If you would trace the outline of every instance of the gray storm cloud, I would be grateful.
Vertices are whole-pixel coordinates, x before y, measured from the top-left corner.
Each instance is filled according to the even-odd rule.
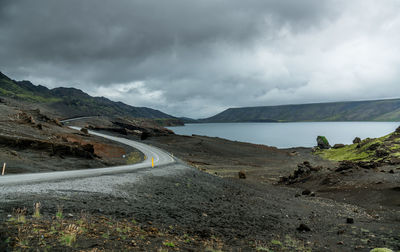
[[[311,0],[299,1],[213,0],[191,1],[183,0],[159,1],[120,0],[116,1],[98,0],[37,0],[33,1],[3,0],[0,4],[0,70],[16,79],[26,79],[49,87],[64,86],[75,86],[93,95],[104,96],[136,106],[149,106],[177,116],[202,117],[211,115],[229,107],[266,105],[360,99],[400,97],[400,92],[397,87],[400,79],[400,53],[398,47],[400,43],[399,1],[325,1]]]

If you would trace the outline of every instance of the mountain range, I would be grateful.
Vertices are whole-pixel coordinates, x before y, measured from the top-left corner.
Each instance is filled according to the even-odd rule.
[[[221,122],[282,122],[333,121],[400,121],[400,99],[388,99],[386,100],[356,101],[342,102],[320,103],[293,105],[267,106],[234,108],[230,108],[214,116],[204,119],[197,120],[200,122],[206,122],[210,123]]]
[[[176,124],[180,125],[182,121],[188,123],[244,122],[297,122],[301,121],[305,122],[310,121],[400,121],[400,99],[373,100],[367,101],[357,101],[322,103],[291,105],[267,106],[234,108],[230,108],[220,113],[208,118],[196,120],[189,118],[177,118],[157,110],[145,107],[136,107],[125,104],[121,102],[115,102],[103,97],[93,97],[76,88],[67,88],[61,87],[52,89],[39,85],[35,85],[28,81],[16,81],[12,79],[0,72],[0,96],[4,97],[8,97],[25,102],[38,105],[51,111],[63,118],[100,115],[107,116],[126,116],[138,118],[167,119],[176,120]]]
[[[21,101],[38,105],[47,109],[64,118],[99,115],[106,116],[127,116],[139,118],[176,119],[172,116],[157,110],[145,107],[136,107],[125,104],[121,102],[115,102],[103,97],[93,97],[76,88],[65,88],[63,87],[51,89],[40,85],[35,85],[28,81],[16,81],[12,79],[0,72],[0,96],[12,98]]]

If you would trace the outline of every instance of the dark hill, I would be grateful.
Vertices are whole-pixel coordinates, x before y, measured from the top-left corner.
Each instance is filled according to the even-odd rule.
[[[270,106],[235,108],[230,108],[212,117],[200,120],[200,122],[284,122],[307,121],[400,121],[400,99],[390,99],[388,100],[358,101],[344,102],[322,103],[293,105]]]
[[[145,118],[175,118],[172,116],[164,113],[160,111],[144,107],[135,107],[119,102],[115,102],[103,97],[93,97],[76,88],[62,88],[49,89],[43,86],[37,86],[28,81],[15,81],[0,72],[0,96],[7,97],[22,101],[36,104],[54,111],[61,116],[65,118],[85,116],[103,115],[104,116],[125,116]]]

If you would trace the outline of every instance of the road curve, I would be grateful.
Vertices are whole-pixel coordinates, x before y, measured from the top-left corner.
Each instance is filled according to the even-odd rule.
[[[0,176],[0,186],[5,185],[35,183],[47,181],[51,181],[68,179],[77,178],[90,177],[113,174],[130,172],[141,169],[152,168],[152,158],[154,158],[154,163],[155,167],[158,167],[176,163],[176,160],[168,153],[155,147],[124,138],[116,137],[111,136],[95,132],[89,131],[89,133],[95,135],[128,145],[137,149],[143,153],[146,158],[143,162],[131,165],[118,166],[103,168],[85,169],[68,171],[64,171],[40,173],[35,173]],[[75,127],[70,127],[74,129],[78,130],[81,128]]]

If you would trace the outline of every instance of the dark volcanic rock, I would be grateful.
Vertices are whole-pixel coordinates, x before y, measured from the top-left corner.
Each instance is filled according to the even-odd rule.
[[[311,193],[312,192],[308,189],[306,189],[302,191],[302,195],[310,195]]]
[[[313,167],[310,163],[309,161],[304,161],[304,162],[297,165],[297,169],[292,174],[287,177],[280,177],[279,183],[283,183],[292,184],[297,182],[300,181],[304,181],[304,180],[309,178],[312,173],[312,172],[316,172],[322,169],[322,167],[320,166]]]
[[[351,224],[353,224],[354,223],[354,219],[352,218],[347,218],[346,221],[346,223]]]
[[[318,136],[317,139],[317,144],[320,149],[327,149],[331,148],[331,147],[328,141],[325,136]]]
[[[342,161],[339,163],[339,167],[334,171],[338,172],[351,169],[355,169],[358,168],[357,164],[351,161]]]
[[[354,141],[353,139],[353,144],[357,144],[361,143],[361,138],[357,137],[355,137]]]
[[[244,171],[239,171],[238,173],[239,179],[246,179],[246,175]]]
[[[81,128],[81,130],[80,131],[85,134],[88,135],[89,133],[87,128]]]
[[[400,164],[400,158],[392,158],[389,160],[389,164],[391,165],[395,165]]]
[[[389,152],[387,150],[381,149],[377,149],[375,153],[377,157],[382,158],[380,157],[385,157],[389,155]]]
[[[343,144],[335,144],[332,148],[336,149],[345,147],[345,145]]]
[[[308,232],[312,230],[307,226],[308,225],[302,223],[302,225],[301,223],[297,229],[298,231],[303,232]]]
[[[357,162],[357,165],[362,168],[367,169],[373,169],[378,167],[380,165],[376,162],[372,161],[368,162],[364,161],[361,161]]]
[[[380,146],[380,144],[379,143],[375,143],[371,145],[368,147],[368,151],[369,150],[373,151],[378,149]]]

